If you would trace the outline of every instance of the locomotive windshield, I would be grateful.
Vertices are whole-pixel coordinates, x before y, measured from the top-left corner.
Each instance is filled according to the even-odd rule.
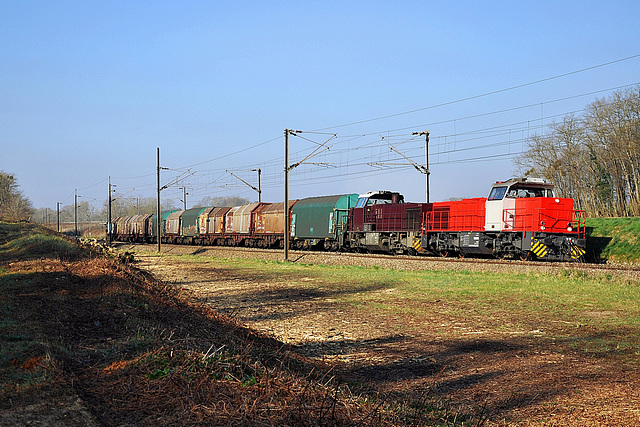
[[[555,197],[553,185],[545,182],[539,179],[526,179],[514,179],[504,182],[500,182],[495,184],[503,184],[492,187],[488,200],[490,201],[503,200],[505,197],[510,198],[527,198],[550,197]]]
[[[507,188],[506,186],[503,186],[499,187],[493,187],[489,196],[488,200],[492,201],[493,200],[501,200],[504,198]]]
[[[518,188],[514,186],[509,191],[507,197],[517,198],[538,197],[553,197],[553,192],[551,189],[539,188]]]
[[[356,206],[357,208],[374,205],[381,204],[391,204],[404,203],[404,198],[401,194],[387,191],[377,191],[375,192],[371,192],[360,196],[357,202]]]

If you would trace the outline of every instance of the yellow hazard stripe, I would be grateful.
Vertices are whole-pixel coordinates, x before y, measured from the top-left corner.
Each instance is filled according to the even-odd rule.
[[[413,237],[412,246],[416,251],[420,251],[422,249],[421,242],[421,238],[417,237]]]
[[[577,259],[581,257],[585,254],[585,250],[577,246],[573,245],[571,247],[571,256],[573,259]]]
[[[547,246],[542,243],[536,239],[532,238],[531,250],[537,257],[541,258],[547,255],[548,250]]]

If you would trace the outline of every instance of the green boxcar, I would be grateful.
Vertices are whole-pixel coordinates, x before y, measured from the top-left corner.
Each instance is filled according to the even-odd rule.
[[[168,217],[171,213],[175,212],[177,210],[170,210],[168,211],[162,211],[161,214],[162,221],[161,228],[161,232],[163,236],[166,231],[166,221]],[[148,235],[153,237],[157,237],[157,226],[158,222],[157,218],[157,214],[154,214],[150,223],[152,227]]]
[[[291,234],[298,244],[295,246],[314,246],[321,242],[336,241],[342,233],[347,222],[349,209],[356,206],[358,198],[358,194],[348,194],[346,195],[341,195],[314,197],[298,200],[291,209],[292,216],[291,221]]]
[[[200,231],[200,214],[207,208],[199,207],[185,210],[181,217],[181,235],[187,237],[191,237],[198,236]]]

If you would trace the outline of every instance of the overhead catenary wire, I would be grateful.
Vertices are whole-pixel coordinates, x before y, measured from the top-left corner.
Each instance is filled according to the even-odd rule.
[[[637,83],[573,95],[537,103],[499,109],[478,114],[466,115],[430,123],[425,123],[382,131],[368,131],[363,133],[343,135],[325,131],[400,116],[497,94],[599,68],[640,57],[640,53],[616,60],[502,89],[408,111],[308,131],[304,133],[331,135],[335,139],[330,152],[315,153],[324,156],[344,156],[339,165],[332,169],[316,168],[299,175],[302,183],[322,183],[321,177],[368,176],[370,170],[353,171],[352,168],[362,168],[372,161],[371,156],[372,150],[380,150],[385,147],[378,138],[381,133],[393,134],[387,139],[403,137],[402,131],[455,123],[453,132],[432,135],[433,147],[437,150],[432,155],[453,154],[524,143],[526,138],[511,139],[510,132],[521,132],[526,127],[528,138],[530,131],[542,131],[545,123],[563,115],[578,113],[585,110],[574,110],[566,113],[535,117],[529,120],[511,121],[492,127],[460,130],[460,123],[467,120],[502,114],[569,100],[636,85]],[[274,156],[274,158],[238,167],[251,168],[259,167],[265,170],[263,187],[272,188],[281,183],[281,170],[278,170],[283,156]],[[195,179],[193,194],[199,194],[209,188],[220,188],[222,167],[192,172]],[[171,170],[178,171],[225,159],[271,143],[283,137],[279,136],[230,153],[198,162],[185,167]],[[492,156],[480,154],[467,158],[450,158],[446,160],[434,161],[432,165],[484,161]],[[412,146],[413,141],[409,140],[403,152],[410,156],[420,156],[422,147]],[[290,154],[308,161],[309,148],[294,151]],[[507,153],[492,155],[494,159],[506,156],[512,157],[523,153],[511,150]],[[125,180],[145,179],[154,173],[134,177],[114,178]],[[149,183],[134,186],[141,192],[153,187]],[[498,137],[498,141],[469,145],[474,141],[479,141]],[[104,183],[105,179],[82,189],[89,189]],[[504,136],[509,136],[508,141],[499,141]],[[320,144],[308,138],[302,138],[318,145]],[[328,164],[328,162],[320,161],[313,163]],[[382,156],[381,152],[374,155]]]
[[[607,66],[633,59],[640,58],[640,53],[630,56],[569,72],[517,85],[459,99],[403,112],[391,114],[333,126],[317,129],[314,131],[322,131],[340,128],[391,118],[423,111],[468,101],[506,92],[513,90],[530,86],[549,81],[588,71]]]

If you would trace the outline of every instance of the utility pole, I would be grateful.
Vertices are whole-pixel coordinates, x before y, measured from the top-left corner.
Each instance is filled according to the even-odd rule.
[[[320,150],[325,149],[327,150],[331,147],[325,147],[328,142],[336,136],[334,133],[328,140],[321,144],[315,143],[319,146],[302,160],[297,162],[293,165],[289,165],[289,135],[297,135],[303,131],[298,130],[284,129],[285,138],[284,172],[284,187],[285,223],[285,246],[284,244],[285,252],[285,261],[288,261],[288,257],[291,229],[291,222],[289,204],[289,188],[288,175],[289,171],[299,166],[314,156],[317,155]]]
[[[162,221],[161,214],[161,208],[160,193],[161,189],[160,184],[160,149],[161,148],[157,147],[157,228],[156,233],[157,231],[157,249],[159,254],[161,251],[161,222]]]
[[[284,129],[285,139],[284,164],[284,194],[285,220],[284,227],[285,231],[284,242],[284,260],[288,262],[288,258],[290,235],[290,223],[289,200],[288,176],[289,166],[288,162],[289,138],[289,133],[292,132],[288,129]]]
[[[74,215],[75,233],[75,237],[78,238],[78,231],[77,212],[77,197],[78,199],[77,193],[77,189],[75,189],[74,194]]]
[[[57,231],[60,232],[60,202],[57,202]]]
[[[109,175],[108,184],[108,207],[107,230],[107,244],[111,244],[112,238],[112,191],[111,178]]]
[[[160,185],[160,173],[161,169],[169,169],[167,168],[161,168],[160,163],[160,149],[161,148],[157,147],[157,227],[156,231],[157,235],[157,248],[159,253],[161,250],[161,238],[162,226],[161,205],[161,201],[160,196],[161,190],[165,189],[179,182],[183,175],[190,171],[192,169],[187,169],[182,175],[174,179],[174,180],[162,187]],[[186,209],[186,191],[185,187],[185,211]],[[193,172],[186,176],[190,176],[196,172]]]
[[[429,157],[429,131],[424,131],[420,134],[425,136],[425,153],[426,175],[426,203],[430,203],[430,180]]]
[[[257,171],[258,175],[258,187],[257,191],[259,196],[259,202],[260,204],[262,200],[261,199],[261,169],[259,168],[257,169],[252,169],[249,171]]]
[[[189,193],[185,190],[187,190],[186,186],[184,186],[183,188],[182,186],[183,192],[183,210],[187,210],[187,199],[186,197]]]
[[[414,132],[411,134],[416,135],[425,136],[425,169],[424,174],[425,172],[426,188],[426,203],[430,203],[430,180],[429,157],[429,137],[430,131],[423,131],[421,132]]]
[[[257,188],[252,185],[246,181],[228,170],[225,172],[227,172],[231,175],[239,180],[248,186],[259,194],[259,203],[261,203],[261,181],[260,176],[261,170],[257,168],[258,174],[258,183],[259,187]],[[253,169],[249,171],[256,171],[256,169]]]

